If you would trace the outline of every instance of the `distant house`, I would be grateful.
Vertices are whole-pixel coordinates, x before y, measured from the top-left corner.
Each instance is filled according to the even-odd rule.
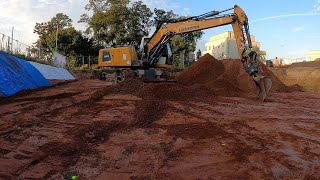
[[[202,53],[204,54],[209,53],[217,59],[240,59],[237,47],[236,40],[234,36],[234,32],[229,31],[211,37],[209,42],[205,44],[207,50]],[[259,48],[260,50],[260,43],[256,41],[255,36],[251,36],[252,45]],[[261,51],[262,55],[266,55],[266,51]]]

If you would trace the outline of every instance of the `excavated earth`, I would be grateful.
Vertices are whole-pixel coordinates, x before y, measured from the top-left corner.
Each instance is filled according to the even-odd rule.
[[[305,62],[295,63],[289,66],[283,67],[279,67],[269,68],[279,79],[287,85],[299,84],[301,86],[307,91],[316,92],[320,93],[320,61],[315,61],[313,62]]]
[[[178,83],[145,83],[135,78],[116,85],[94,79],[83,79],[69,83],[57,84],[52,88],[42,89],[21,93],[9,98],[0,98],[0,179],[167,179],[320,179],[320,94],[302,91],[298,85],[291,87],[285,85],[265,67],[262,66],[263,74],[271,78],[275,83],[265,103],[260,101],[255,97],[255,89],[250,77],[246,75],[238,61],[232,60],[218,61],[207,55],[177,77]]]

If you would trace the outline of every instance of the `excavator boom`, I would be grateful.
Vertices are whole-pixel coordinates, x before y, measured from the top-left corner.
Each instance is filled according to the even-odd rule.
[[[160,24],[155,32],[150,38],[144,37],[141,42],[140,51],[137,53],[134,48],[126,47],[101,49],[99,53],[99,67],[113,67],[118,69],[127,68],[138,70],[138,77],[147,76],[160,78],[162,74],[162,70],[158,68],[170,68],[172,63],[173,56],[172,55],[170,40],[176,35],[182,35],[184,34],[227,25],[232,25],[239,55],[245,71],[253,78],[258,90],[258,95],[261,100],[265,99],[271,87],[272,83],[270,79],[260,75],[258,62],[256,61],[257,53],[252,50],[251,35],[250,37],[248,18],[244,11],[239,6],[235,5],[233,8],[222,11],[212,11],[199,16],[195,16],[184,19],[176,20],[171,20],[162,24]],[[123,79],[121,73],[116,76],[120,79]],[[232,10],[234,11],[231,13],[226,13]]]
[[[172,37],[176,35],[194,32],[211,28],[228,25],[232,25],[233,30],[236,41],[238,51],[245,70],[253,79],[257,87],[258,91],[258,97],[264,101],[272,85],[272,81],[268,78],[260,75],[259,72],[259,65],[256,59],[257,53],[252,50],[252,44],[249,29],[248,17],[245,13],[239,6],[235,5],[234,8],[228,9],[224,11],[219,12],[217,11],[213,11],[199,16],[191,17],[187,19],[165,23],[156,31],[146,44],[142,51],[142,60],[145,66],[150,67],[155,67],[163,52]],[[230,10],[234,10],[234,12],[230,14],[221,15],[221,14]]]

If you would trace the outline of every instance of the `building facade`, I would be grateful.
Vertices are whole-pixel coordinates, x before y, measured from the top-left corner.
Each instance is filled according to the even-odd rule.
[[[320,50],[313,50],[309,51],[307,56],[306,61],[315,61],[316,59],[320,59]]]
[[[217,59],[240,59],[237,47],[236,40],[234,36],[234,32],[229,31],[211,37],[209,42],[205,44],[207,50],[202,53],[204,54],[208,53],[210,54]],[[258,47],[260,50],[260,43],[256,41],[255,36],[251,36],[252,45]]]

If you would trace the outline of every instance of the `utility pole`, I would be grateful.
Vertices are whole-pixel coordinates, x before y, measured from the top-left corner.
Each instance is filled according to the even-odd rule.
[[[12,31],[11,42],[11,53],[13,53],[13,37],[14,27],[12,27]]]
[[[40,55],[41,47],[41,43],[39,41],[39,47],[38,58],[39,62],[40,60],[41,55],[40,57],[41,53]]]
[[[59,24],[57,24],[56,38],[56,45],[55,52],[57,53],[58,40],[58,36]]]

